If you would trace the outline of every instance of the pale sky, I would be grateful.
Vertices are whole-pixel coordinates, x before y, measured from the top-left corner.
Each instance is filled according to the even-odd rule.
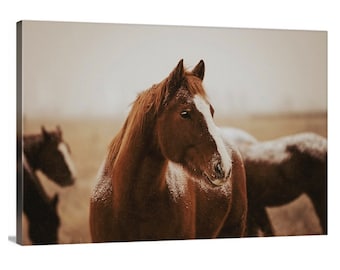
[[[32,118],[41,116],[62,117],[113,117],[125,115],[137,94],[164,79],[182,58],[186,67],[193,68],[202,58],[206,65],[204,85],[217,116],[225,116],[276,113],[323,112],[327,111],[327,32],[317,31],[260,30],[252,29],[158,26],[82,23],[41,22],[23,21],[23,110],[26,118]]]

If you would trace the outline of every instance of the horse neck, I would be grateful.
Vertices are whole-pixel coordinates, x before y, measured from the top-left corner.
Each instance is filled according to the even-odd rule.
[[[41,135],[32,135],[30,136],[25,136],[23,140],[23,146],[24,153],[28,162],[30,166],[33,170],[36,170],[40,168],[39,161],[39,155],[43,143],[43,139]]]
[[[29,219],[35,218],[35,216],[42,215],[38,213],[48,213],[50,210],[50,199],[44,189],[38,178],[29,170],[29,168],[24,167],[24,195],[23,193],[24,201],[24,210]],[[36,210],[39,209],[39,211]]]
[[[159,149],[155,143],[155,138],[153,130],[154,125],[150,119],[144,119],[143,126],[149,128],[144,128],[137,125],[133,128],[130,124],[125,125],[126,129],[118,140],[121,140],[121,145],[113,164],[111,176],[113,188],[113,198],[115,206],[125,207],[128,205],[137,205],[142,207],[144,202],[149,198],[153,196],[158,196],[165,188],[165,180],[166,160],[161,154]]]

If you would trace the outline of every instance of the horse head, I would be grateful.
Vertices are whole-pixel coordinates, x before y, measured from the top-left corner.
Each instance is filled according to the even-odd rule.
[[[170,74],[164,81],[163,88],[163,99],[161,108],[156,121],[155,131],[161,153],[164,157],[173,162],[182,165],[187,172],[194,177],[205,180],[214,186],[219,186],[226,182],[230,176],[232,167],[231,154],[224,145],[218,129],[213,120],[214,110],[208,99],[202,83],[205,71],[205,65],[202,59],[191,72],[185,70],[183,66],[183,60],[181,60]]]
[[[39,154],[40,164],[40,168],[43,173],[50,178],[55,182],[61,186],[68,186],[73,184],[75,180],[75,168],[72,161],[70,154],[71,154],[70,149],[67,143],[63,141],[62,132],[58,125],[56,131],[48,132],[43,125],[41,128],[42,136],[43,140],[41,149]]]

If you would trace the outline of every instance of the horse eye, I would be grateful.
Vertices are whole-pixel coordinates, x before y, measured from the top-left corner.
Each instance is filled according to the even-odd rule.
[[[190,112],[186,110],[184,112],[183,110],[180,114],[182,118],[186,119],[190,118]]]

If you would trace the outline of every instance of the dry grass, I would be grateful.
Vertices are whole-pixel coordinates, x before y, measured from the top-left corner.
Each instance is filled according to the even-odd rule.
[[[40,133],[40,126],[44,124],[48,130],[54,128],[57,124],[61,125],[65,140],[71,145],[72,155],[79,174],[76,183],[73,187],[60,188],[41,174],[39,174],[47,192],[51,195],[57,192],[60,194],[59,212],[62,222],[59,234],[59,243],[86,243],[91,241],[89,231],[89,198],[94,185],[97,171],[106,153],[107,147],[113,137],[121,126],[123,121],[103,119],[73,119],[58,121],[50,119],[38,119],[30,120],[26,119],[24,126],[24,133]],[[270,139],[280,136],[305,131],[312,131],[327,137],[327,115],[308,115],[306,116],[275,116],[217,120],[218,125],[229,125],[241,128],[251,133],[261,140]],[[321,233],[321,229],[313,208],[307,196],[303,196],[286,206],[268,209],[275,230],[278,235],[293,235],[316,234]],[[23,233],[24,243],[29,244],[26,220],[24,219]]]

